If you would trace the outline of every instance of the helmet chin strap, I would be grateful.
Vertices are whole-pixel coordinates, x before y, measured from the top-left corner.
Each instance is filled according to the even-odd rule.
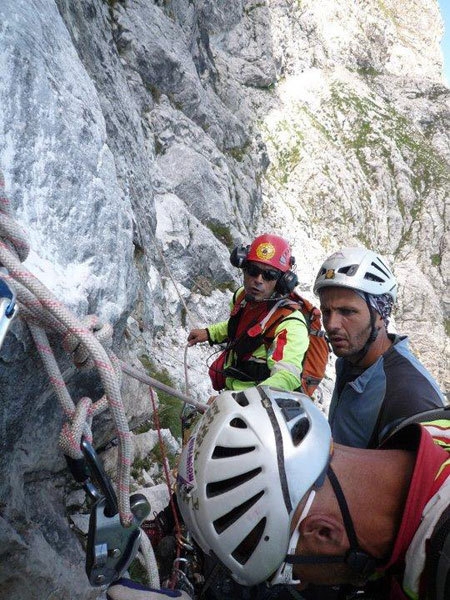
[[[364,297],[369,311],[370,317],[370,332],[368,337],[362,349],[352,356],[357,359],[351,361],[353,365],[357,366],[363,360],[370,348],[373,342],[377,339],[379,331],[375,326],[376,312],[372,306],[368,294],[364,291]]]
[[[289,564],[309,564],[311,565],[318,564],[343,563],[350,567],[357,574],[367,577],[374,572],[377,565],[377,560],[369,554],[362,550],[358,542],[354,526],[343,491],[330,465],[327,473],[337,499],[344,523],[347,536],[351,547],[345,555],[337,556],[320,555],[300,556],[293,554],[288,554],[284,561]]]
[[[293,578],[293,563],[287,560],[288,557],[293,555],[288,554],[284,562],[280,566],[273,577],[272,577],[268,583],[269,586],[274,586],[279,584],[288,585],[297,585],[301,583],[301,580]],[[295,552],[300,534],[299,527],[301,523],[306,517],[310,509],[315,497],[316,492],[313,488],[310,493],[300,516],[296,523],[289,542],[288,551]]]

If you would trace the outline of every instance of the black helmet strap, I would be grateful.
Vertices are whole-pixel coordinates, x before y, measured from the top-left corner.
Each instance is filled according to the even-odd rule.
[[[365,343],[363,347],[359,352],[354,355],[357,359],[355,362],[353,359],[352,363],[356,366],[361,362],[368,352],[371,345],[377,338],[379,331],[375,326],[376,316],[376,311],[372,306],[370,302],[369,294],[366,292],[364,292],[364,297],[369,311],[370,319],[370,332],[368,338]]]
[[[350,546],[349,550],[345,555],[341,556],[312,555],[308,556],[287,555],[285,562],[292,564],[317,564],[344,563],[348,565],[352,570],[361,575],[368,576],[374,571],[377,565],[376,559],[361,549],[358,542],[354,526],[343,491],[334,472],[330,465],[327,473],[337,499],[339,505]]]

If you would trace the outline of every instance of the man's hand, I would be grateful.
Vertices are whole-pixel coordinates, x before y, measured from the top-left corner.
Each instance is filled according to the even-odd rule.
[[[208,338],[207,329],[194,329],[189,332],[188,339],[188,346],[191,346],[199,343],[208,341]]]

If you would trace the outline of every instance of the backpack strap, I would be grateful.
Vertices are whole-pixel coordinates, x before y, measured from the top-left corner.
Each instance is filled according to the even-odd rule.
[[[245,291],[243,287],[235,291],[233,295],[233,304],[228,321],[228,342],[227,346],[231,346],[235,338],[241,315],[241,311],[245,305]]]
[[[450,597],[450,507],[449,505],[442,515],[435,528],[429,541],[429,552],[426,565],[426,575],[428,595],[431,600],[448,600]]]
[[[388,440],[398,432],[408,425],[415,423],[425,423],[440,420],[450,420],[450,405],[447,405],[440,408],[435,408],[413,415],[402,420],[396,424],[385,434],[376,447],[383,445]]]
[[[426,554],[424,572],[424,578],[427,591],[423,597],[429,600],[448,600],[450,596],[450,505],[445,498],[449,496],[448,491],[443,501],[447,504],[433,527],[431,535],[427,536],[426,545]],[[425,428],[448,421],[450,426],[450,405],[441,408],[433,409],[414,415],[402,421],[389,432],[383,443],[412,423],[422,423]],[[438,427],[436,432],[429,431],[430,435],[435,439],[435,443],[447,449],[448,445],[445,436],[439,436]],[[450,483],[446,480],[441,489],[443,494],[450,487]],[[418,554],[417,549],[412,555]],[[423,520],[421,526],[426,524]]]
[[[262,334],[266,340],[267,334],[270,331],[274,331],[278,324],[291,314],[294,311],[300,307],[296,303],[282,298],[274,304],[274,305],[263,319],[258,323],[249,329],[247,332],[250,337],[254,337]],[[280,310],[280,315],[276,317],[275,313]],[[270,322],[274,316],[275,316],[274,320]],[[281,309],[289,309],[285,310],[281,311]]]
[[[266,342],[266,333],[275,329],[279,322],[289,315],[295,310],[300,308],[299,304],[292,300],[284,297],[275,302],[271,309],[268,312],[260,321],[250,323],[247,330],[244,335],[239,337],[244,339],[236,340],[236,335],[238,328],[242,310],[245,306],[244,302],[245,298],[245,290],[242,288],[234,294],[233,298],[234,304],[228,322],[228,348],[238,350],[238,354],[245,354],[253,352],[257,347],[263,343],[270,346],[270,334]],[[279,315],[275,314],[282,310]]]
[[[238,294],[228,322],[228,338],[227,351],[233,350],[235,356],[232,364],[225,370],[227,375],[245,381],[262,381],[270,375],[267,362],[255,361],[249,361],[243,358],[253,353],[256,348],[264,344],[268,347],[274,339],[273,333],[280,322],[288,318],[291,313],[298,308],[298,304],[289,299],[283,298],[278,299],[267,313],[261,319],[261,316],[248,324],[247,329],[237,336],[244,295],[242,297]]]
[[[245,298],[245,291],[244,287],[239,288],[234,291],[232,299],[233,305],[233,307],[235,307],[237,303],[240,307],[240,305]]]

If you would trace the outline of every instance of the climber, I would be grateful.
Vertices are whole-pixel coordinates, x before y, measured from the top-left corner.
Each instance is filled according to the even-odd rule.
[[[213,402],[182,454],[177,489],[181,511],[194,537],[206,554],[214,554],[241,585],[252,586],[265,580],[272,586],[282,583],[302,589],[310,582],[321,584],[351,583],[360,587],[375,571],[383,586],[382,599],[447,600],[450,596],[449,558],[450,536],[450,408],[423,413],[417,421],[399,427],[380,450],[353,449],[333,443],[327,420],[305,395],[262,387],[237,392],[224,392],[220,402]],[[115,583],[108,591],[109,600],[162,600],[170,595],[123,580]],[[176,590],[171,597],[182,597]],[[248,598],[254,597],[250,588]]]
[[[450,490],[450,420],[408,425],[394,434],[381,449],[349,448],[333,442],[327,419],[308,397],[302,394],[259,386],[239,392],[225,392],[209,406],[196,433],[184,448],[179,465],[177,498],[185,523],[206,555],[214,555],[241,585],[254,586],[260,583],[292,585],[301,590],[310,582],[318,585],[349,584],[360,586],[375,574],[382,576],[385,586],[383,599],[400,600],[408,597],[423,600],[447,600],[450,596],[449,558]]]
[[[336,362],[336,379],[329,412],[329,420],[334,440],[339,443],[360,448],[376,448],[391,427],[406,417],[444,404],[444,398],[437,384],[430,374],[409,349],[407,337],[390,334],[386,331],[390,315],[397,296],[397,282],[391,270],[384,259],[373,251],[359,247],[342,249],[326,259],[320,268],[314,284],[314,292],[319,295],[324,326],[333,351],[338,358]]]
[[[245,389],[259,382],[286,390],[299,389],[301,384],[302,367],[309,342],[308,332],[304,316],[289,296],[298,282],[297,276],[291,269],[295,262],[287,240],[271,234],[263,234],[255,239],[250,246],[238,246],[232,252],[230,258],[232,265],[243,269],[245,284],[234,293],[229,319],[202,329],[192,329],[187,337],[189,346],[208,341],[212,344],[227,341],[227,347],[210,367],[210,376],[215,390],[230,389]],[[144,522],[143,527],[155,548],[164,536],[171,534],[175,525],[172,506],[168,505],[150,521]],[[257,335],[250,335],[268,316],[270,320],[267,329],[258,328]],[[328,355],[328,346],[325,350],[325,362]],[[269,334],[271,342],[267,342]]]
[[[201,329],[192,329],[188,336],[188,346],[208,341],[211,345],[227,342],[226,349],[210,367],[210,374],[214,389],[243,389],[253,386],[258,382],[289,390],[299,389],[303,359],[309,343],[307,328],[303,314],[294,306],[286,314],[281,308],[293,303],[287,298],[299,281],[291,268],[296,263],[287,241],[275,235],[265,234],[259,236],[248,246],[235,247],[229,258],[233,266],[243,269],[244,284],[233,296],[229,319]],[[262,331],[259,325],[268,315],[271,321],[267,329]],[[272,334],[268,343],[266,339],[270,329]],[[275,313],[269,316],[273,308]]]

